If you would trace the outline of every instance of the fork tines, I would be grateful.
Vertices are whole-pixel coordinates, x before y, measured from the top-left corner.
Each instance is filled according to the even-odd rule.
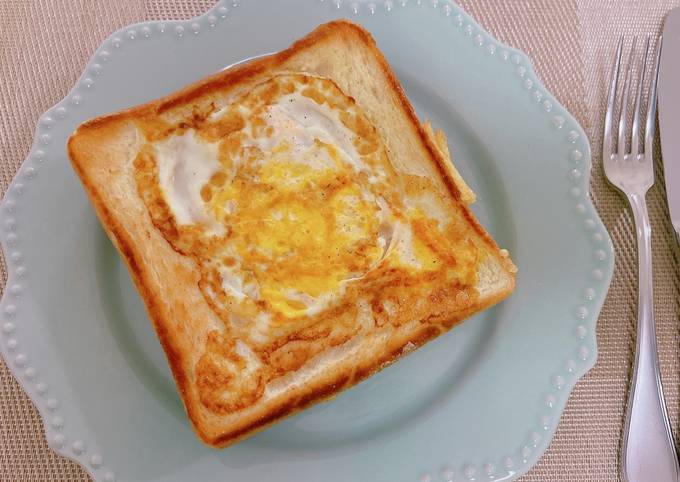
[[[626,67],[620,102],[616,150],[614,152],[613,137],[613,127],[618,88],[622,54],[624,43],[624,36],[619,40],[611,75],[604,130],[603,161],[615,161],[635,159],[643,162],[647,157],[651,159],[656,110],[656,85],[662,38],[659,37],[653,71],[646,105],[647,113],[644,128],[644,143],[640,142],[641,129],[640,122],[647,61],[650,49],[650,39],[648,35],[644,42],[643,52],[637,67],[637,82],[631,132],[628,132],[630,95],[636,52],[637,36],[633,39]],[[626,142],[630,136],[630,145]]]

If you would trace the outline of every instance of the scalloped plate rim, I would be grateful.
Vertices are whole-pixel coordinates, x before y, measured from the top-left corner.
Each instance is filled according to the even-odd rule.
[[[500,49],[507,51],[510,55],[519,57],[521,64],[526,67],[527,78],[532,78],[536,86],[541,88],[545,98],[563,111],[563,117],[584,140],[584,148],[582,163],[585,185],[588,191],[584,200],[592,218],[603,235],[603,243],[607,245],[611,253],[604,273],[602,294],[594,302],[589,324],[591,328],[584,339],[591,341],[594,351],[588,358],[574,370],[574,377],[565,383],[561,392],[563,396],[556,400],[557,413],[563,413],[567,401],[574,387],[595,365],[598,353],[596,331],[597,319],[604,303],[612,279],[615,254],[609,233],[602,222],[590,196],[590,180],[592,168],[591,146],[588,137],[580,124],[543,84],[536,72],[528,55],[523,51],[497,40],[460,6],[451,0],[436,1],[432,2],[452,7],[451,16],[455,13],[462,15],[465,20],[486,42],[491,41]],[[41,126],[47,117],[59,107],[66,103],[74,95],[95,63],[98,56],[117,38],[132,30],[138,30],[147,27],[155,27],[165,24],[169,28],[180,25],[190,27],[193,23],[211,16],[220,16],[220,9],[227,7],[228,3],[240,3],[218,0],[216,4],[204,13],[185,20],[157,20],[134,23],[121,28],[108,35],[91,55],[82,72],[73,86],[61,100],[49,108],[38,118],[34,132],[34,140],[24,160],[18,168],[0,203],[0,221],[6,221],[7,215],[5,214],[9,195],[15,187],[27,161],[40,149],[39,136],[42,130]],[[10,361],[11,355],[5,343],[0,343],[0,354],[4,358],[6,365],[39,412],[45,429],[47,442],[51,450],[81,466],[94,480],[106,480],[105,475],[95,473],[90,465],[73,453],[65,446],[59,447],[49,435],[55,431],[48,422],[49,417],[48,410],[42,403],[38,403],[38,396],[19,373],[19,369]],[[556,417],[545,432],[548,436],[544,437],[519,470],[510,471],[508,476],[493,480],[515,480],[529,471],[546,451],[553,437],[559,423],[560,417]],[[16,271],[16,263],[9,262],[7,254],[11,249],[7,240],[7,234],[0,235],[0,242],[7,272],[7,279],[0,303],[0,308],[6,308],[10,296],[7,289],[20,277]],[[366,4],[366,0],[354,3],[360,6]],[[195,32],[187,31],[185,35],[191,35]]]

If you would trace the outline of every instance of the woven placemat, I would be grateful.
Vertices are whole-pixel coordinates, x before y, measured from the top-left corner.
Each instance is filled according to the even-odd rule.
[[[599,154],[607,74],[619,34],[658,34],[664,14],[680,0],[651,2],[587,0],[463,0],[460,4],[497,38],[527,52],[548,89],[570,110],[587,131],[593,148],[594,167],[591,185],[594,201],[612,237],[617,254],[615,277],[598,323],[599,360],[595,368],[576,386],[548,452],[521,481],[617,481],[618,448],[635,341],[634,325],[636,313],[636,255],[632,219],[624,201],[604,182]],[[13,175],[30,148],[35,123],[40,114],[63,97],[76,80],[93,51],[110,32],[131,23],[145,20],[190,18],[212,6],[212,0],[123,0],[114,2],[82,0],[0,0],[0,190],[4,193]],[[39,415],[0,360],[0,481],[86,481],[88,477],[77,465],[52,453],[46,444]],[[680,367],[678,316],[679,265],[672,230],[667,218],[662,173],[657,165],[657,182],[648,196],[653,233],[655,308],[661,364],[669,411],[676,436],[678,427]]]

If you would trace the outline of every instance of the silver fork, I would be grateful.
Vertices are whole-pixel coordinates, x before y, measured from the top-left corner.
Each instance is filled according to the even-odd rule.
[[[617,138],[617,151],[613,150],[613,123],[623,44],[621,36],[612,72],[604,129],[603,162],[606,178],[628,199],[633,213],[637,236],[639,275],[637,342],[633,376],[630,389],[621,452],[621,471],[623,480],[627,482],[677,482],[680,478],[680,470],[667,414],[661,383],[657,350],[653,304],[651,230],[645,198],[647,191],[654,183],[653,160],[653,145],[657,99],[656,88],[661,47],[661,37],[658,44],[648,97],[646,121],[644,127],[644,145],[640,141],[640,129],[641,103],[644,87],[646,63],[650,48],[649,36],[645,41],[644,52],[638,67],[638,82],[635,98],[632,128],[628,133],[628,108],[636,41],[634,37],[624,79]],[[630,151],[626,150],[628,134],[631,138]]]

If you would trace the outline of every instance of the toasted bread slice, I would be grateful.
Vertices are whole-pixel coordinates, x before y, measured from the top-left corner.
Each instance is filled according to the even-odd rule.
[[[199,437],[210,446],[223,447],[353,385],[454,326],[459,321],[503,299],[514,289],[516,269],[505,250],[500,250],[466,206],[475,197],[449,161],[445,137],[420,124],[395,75],[368,32],[349,21],[335,21],[322,26],[279,53],[228,69],[158,101],[83,123],[68,141],[68,153],[107,233],[125,261],[162,343],[190,421]]]

